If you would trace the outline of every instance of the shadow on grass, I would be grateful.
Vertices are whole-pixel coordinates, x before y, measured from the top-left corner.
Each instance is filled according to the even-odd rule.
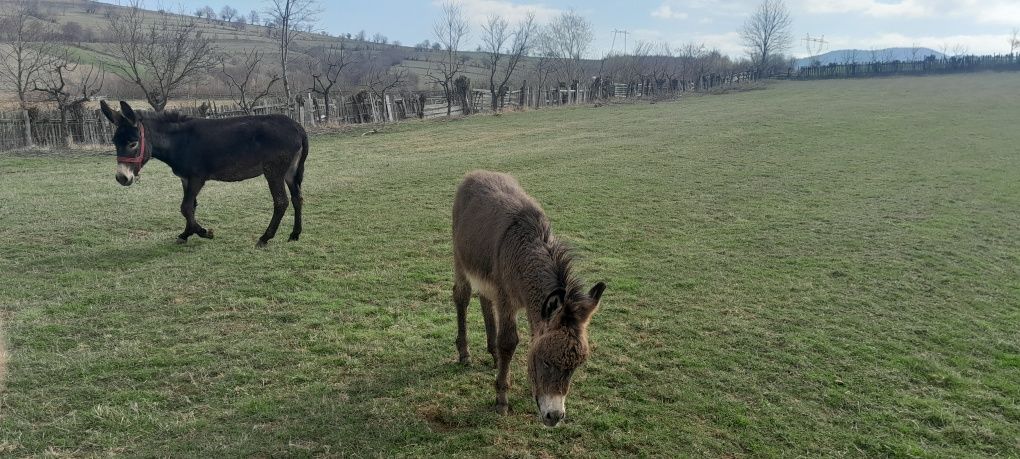
[[[86,252],[74,253],[55,253],[51,256],[38,257],[22,265],[25,269],[51,267],[56,266],[111,270],[122,270],[146,264],[168,255],[176,255],[190,250],[195,244],[189,241],[188,245],[176,243],[169,240],[136,241],[132,244],[118,247],[104,247]]]

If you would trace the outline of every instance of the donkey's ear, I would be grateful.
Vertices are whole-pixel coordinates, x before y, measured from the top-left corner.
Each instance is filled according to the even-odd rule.
[[[123,101],[120,101],[120,105],[123,116],[131,125],[136,125],[138,120],[136,114],[127,102]]]
[[[606,288],[606,284],[603,282],[598,282],[589,291],[588,295],[596,305],[598,305],[601,297]]]
[[[115,125],[121,124],[122,117],[119,113],[115,112],[107,103],[104,99],[100,103],[101,110],[108,120]]]
[[[563,307],[566,293],[564,289],[558,288],[549,295],[543,305],[542,312],[542,317],[547,320],[554,316]]]

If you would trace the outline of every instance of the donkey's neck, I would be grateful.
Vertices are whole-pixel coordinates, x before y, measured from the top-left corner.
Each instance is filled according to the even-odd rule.
[[[152,157],[161,161],[173,167],[180,161],[179,154],[179,150],[174,144],[173,132],[174,127],[161,122],[158,120],[143,120],[151,150]]]
[[[551,293],[559,289],[565,290],[568,296],[578,291],[580,283],[571,275],[571,257],[568,248],[553,237],[546,240],[537,243],[528,251],[529,255],[522,264],[519,272],[522,289],[519,290],[521,297],[517,299],[527,306],[529,321],[533,324],[541,319],[541,311]]]

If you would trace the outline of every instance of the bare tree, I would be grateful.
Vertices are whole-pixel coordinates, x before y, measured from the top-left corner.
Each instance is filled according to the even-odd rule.
[[[224,5],[220,12],[220,18],[224,21],[229,23],[238,15],[238,11],[234,8],[228,5]]]
[[[361,60],[361,53],[347,48],[342,40],[339,44],[335,43],[331,44],[320,59],[315,59],[308,70],[312,78],[312,91],[323,96],[325,103],[325,121],[329,122],[329,112],[330,102],[334,88],[340,81],[345,69]]]
[[[226,77],[231,88],[231,92],[236,94],[235,100],[239,106],[246,114],[251,115],[260,100],[271,94],[273,85],[281,79],[278,74],[273,74],[268,77],[268,83],[265,82],[266,78],[262,73],[262,65],[264,54],[256,48],[252,48],[244,52],[244,60],[241,66],[233,71],[228,71],[224,62],[222,72]]]
[[[33,91],[43,93],[45,99],[54,103],[60,114],[61,125],[67,134],[66,145],[70,145],[71,139],[67,116],[68,112],[81,109],[82,105],[91,100],[102,90],[105,74],[101,67],[91,66],[79,71],[81,64],[80,60],[71,58],[69,51],[65,50],[52,63],[47,74],[38,81],[33,82]]]
[[[1015,55],[1020,49],[1020,28],[1013,28],[1009,39],[1010,49],[1010,54]]]
[[[387,65],[379,59],[371,59],[371,64],[364,76],[364,83],[368,90],[380,101],[385,101],[386,94],[393,89],[401,87],[409,82],[410,75],[406,68]]]
[[[0,83],[16,94],[24,122],[24,133],[27,146],[32,146],[33,142],[29,114],[29,95],[36,81],[48,71],[53,63],[57,48],[51,40],[54,32],[47,22],[39,20],[32,15],[33,4],[26,0],[16,0],[9,14],[0,19]]]
[[[968,54],[969,48],[965,45],[961,43],[955,43],[952,48],[953,57],[960,57]]]
[[[951,46],[948,42],[943,42],[943,43],[939,45],[939,51],[941,55],[942,53],[942,58],[945,59],[949,57],[950,50]]]
[[[147,101],[155,111],[162,112],[171,97],[190,83],[200,80],[215,68],[219,62],[219,52],[214,43],[199,30],[197,24],[185,15],[158,13],[152,16],[142,9],[140,0],[134,0],[124,14],[113,14],[109,20],[108,30],[113,42],[111,51],[119,59],[110,65],[119,70],[118,76],[136,85],[145,93]]]
[[[205,17],[210,22],[216,18],[216,12],[212,7],[207,5],[201,9],[201,15]]]
[[[453,100],[452,84],[455,77],[463,65],[459,51],[461,42],[468,34],[469,26],[459,5],[453,1],[442,4],[443,16],[433,24],[433,32],[436,38],[436,43],[443,48],[443,59],[437,63],[436,68],[430,67],[426,75],[429,79],[443,88],[447,106],[447,116],[451,115]]]
[[[533,60],[533,75],[539,91],[538,96],[543,98],[551,77],[560,59],[545,53],[541,53],[537,58]],[[538,102],[535,107],[537,110],[543,102],[540,98]]]
[[[563,12],[547,25],[542,32],[540,43],[541,54],[556,59],[551,62],[559,74],[560,81],[570,84],[581,79],[583,74],[582,59],[587,54],[594,36],[591,24],[587,19],[571,10]]]
[[[710,53],[703,43],[689,42],[682,45],[678,50],[679,58],[683,63],[681,73],[683,89],[688,89],[688,84],[700,84],[701,77],[705,72],[708,65],[708,61],[707,57]]]
[[[651,42],[639,41],[634,48],[632,56],[627,59],[629,63],[629,71],[631,80],[641,84],[641,95],[648,95],[650,90],[650,85],[654,72],[654,46]]]
[[[788,10],[783,0],[763,0],[749,18],[745,22],[741,31],[741,37],[744,44],[748,49],[754,64],[758,66],[760,71],[769,71],[770,56],[780,54],[789,49],[792,43],[792,20]]]
[[[484,50],[487,54],[486,66],[489,70],[489,83],[491,98],[491,106],[493,113],[497,111],[499,102],[503,99],[508,89],[507,84],[520,63],[523,57],[527,55],[531,45],[531,38],[535,32],[534,13],[528,13],[517,25],[513,31],[509,31],[509,21],[497,15],[490,16],[482,27],[483,35]]]
[[[314,25],[315,17],[319,12],[318,6],[315,0],[269,0],[268,14],[277,25],[279,29],[279,45],[282,75],[282,80],[289,110],[293,111],[293,103],[288,75],[289,52],[295,39],[299,38],[302,28]]]
[[[258,25],[260,21],[260,17],[258,12],[255,10],[251,10],[248,15],[248,20],[249,24],[253,25]]]
[[[849,49],[844,53],[843,58],[843,65],[857,64],[860,58],[859,55],[860,51],[856,49]]]

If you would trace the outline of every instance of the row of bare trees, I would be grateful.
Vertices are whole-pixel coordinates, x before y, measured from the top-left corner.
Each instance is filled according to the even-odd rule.
[[[501,15],[490,15],[481,26],[481,50],[484,54],[482,65],[488,72],[488,86],[491,96],[491,109],[498,110],[498,103],[509,90],[509,84],[522,67],[522,63],[527,56],[537,55],[534,71],[537,77],[539,86],[545,85],[551,74],[555,74],[559,82],[575,82],[583,78],[584,71],[583,64],[594,36],[590,22],[575,11],[566,11],[544,26],[536,25],[534,13],[529,13],[514,24]],[[432,49],[441,52],[441,57],[429,67],[426,78],[444,92],[449,116],[455,101],[455,81],[469,61],[462,53],[461,46],[469,35],[470,27],[459,4],[452,2],[443,3],[441,16],[434,24]],[[427,40],[417,46],[422,50],[428,49],[429,45]]]
[[[162,111],[170,100],[185,88],[209,77],[217,67],[222,67],[230,86],[238,89],[239,104],[248,110],[269,94],[276,81],[282,81],[287,101],[291,101],[288,77],[288,53],[301,28],[310,22],[316,11],[314,0],[271,0],[272,6],[267,11],[280,26],[281,77],[270,77],[265,83],[259,76],[263,54],[252,49],[246,52],[241,66],[246,70],[243,77],[226,72],[225,58],[211,38],[202,32],[194,20],[186,15],[147,11],[140,0],[133,0],[127,7],[113,10],[107,16],[107,31],[115,59],[101,66],[85,64],[71,53],[69,43],[62,43],[65,34],[40,15],[36,2],[29,0],[14,0],[9,11],[0,18],[0,83],[16,95],[23,116],[26,142],[32,144],[31,121],[29,111],[32,102],[40,98],[54,103],[66,124],[67,113],[78,108],[99,94],[105,79],[104,65],[114,74],[138,88],[154,111]]]
[[[55,30],[51,23],[39,17],[37,4],[26,0],[14,0],[8,15],[0,16],[0,83],[16,95],[23,122],[26,143],[31,147],[33,139],[29,109],[34,94],[41,95],[43,99],[54,103],[60,112],[61,120],[66,126],[68,111],[79,109],[102,89],[105,73],[101,70],[91,66],[85,66],[58,42],[64,36]]]
[[[609,55],[605,60],[601,74],[603,80],[628,84],[640,84],[640,90],[642,94],[702,89],[706,83],[704,77],[712,75],[726,75],[740,72],[746,68],[746,63],[733,60],[716,49],[711,49],[702,43],[690,42],[674,48],[670,43],[638,42],[630,55]]]

